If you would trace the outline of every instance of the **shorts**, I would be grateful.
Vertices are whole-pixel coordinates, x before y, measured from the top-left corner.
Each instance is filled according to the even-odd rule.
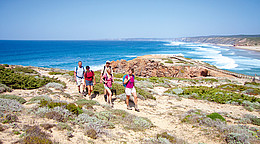
[[[130,95],[129,96],[133,93],[136,93],[136,91],[135,87],[131,88],[125,88],[125,91],[126,95]]]
[[[91,81],[85,80],[86,84],[86,86],[93,86],[93,81]]]
[[[77,86],[81,86],[79,85],[84,84],[84,78],[78,78],[77,76],[76,80]]]

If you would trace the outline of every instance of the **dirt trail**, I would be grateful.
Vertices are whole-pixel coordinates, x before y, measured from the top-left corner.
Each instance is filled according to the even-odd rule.
[[[130,143],[140,143],[139,139],[143,137],[143,138],[147,138],[149,136],[156,136],[156,134],[166,131],[174,134],[177,138],[182,139],[189,143],[205,143],[209,144],[224,143],[224,140],[212,137],[206,134],[206,132],[202,131],[200,127],[193,127],[193,124],[181,123],[179,116],[192,109],[199,109],[205,112],[211,113],[214,112],[226,112],[233,116],[240,117],[246,113],[255,115],[260,117],[259,113],[255,112],[250,112],[246,110],[241,106],[237,106],[226,104],[219,104],[202,100],[184,99],[186,98],[179,99],[172,97],[163,95],[164,91],[168,89],[161,87],[155,87],[153,90],[159,94],[155,96],[157,100],[142,100],[138,99],[138,103],[140,111],[141,112],[137,112],[133,110],[126,110],[126,103],[119,100],[114,100],[114,109],[120,109],[125,110],[130,113],[137,116],[145,117],[151,120],[155,127],[144,132],[140,132],[126,131],[121,128],[117,127],[114,129],[108,131],[114,138],[105,137],[94,141],[96,143],[119,143],[119,141],[126,141]],[[69,142],[62,131],[58,131],[54,129],[52,134],[54,139],[62,143],[86,143],[90,138],[86,137],[80,129],[76,127],[74,132],[74,136]],[[55,77],[62,81],[66,83],[67,87],[64,92],[73,95],[79,95],[76,84],[69,81],[61,75],[52,76],[47,73],[50,71],[35,69],[42,75],[51,77]],[[42,121],[50,123],[56,123],[52,120],[46,119],[39,119],[27,116],[22,116],[20,119],[23,124],[41,123]],[[30,98],[25,96],[27,96],[35,90],[15,90],[11,93],[23,96],[28,100]],[[106,103],[102,94],[93,99],[97,101],[101,104],[106,104]],[[60,97],[61,100],[65,100],[69,102],[72,102],[76,100],[76,98],[70,98]],[[15,136],[11,141],[17,140],[19,138]],[[1,135],[2,138],[8,136],[8,134],[4,134],[6,135]],[[117,136],[118,133],[122,134],[124,136]],[[101,111],[103,109],[97,109],[97,111]],[[26,107],[31,107],[29,106],[25,104]],[[105,139],[108,141],[101,141]],[[230,123],[232,124],[232,120]]]

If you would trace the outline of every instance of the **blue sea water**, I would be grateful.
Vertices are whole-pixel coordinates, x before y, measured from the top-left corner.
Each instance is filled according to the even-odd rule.
[[[94,70],[101,69],[106,60],[119,60],[121,59],[130,60],[142,55],[153,54],[178,54],[187,57],[207,62],[216,66],[219,68],[235,72],[249,75],[260,74],[260,52],[237,49],[230,47],[225,47],[207,44],[161,41],[32,41],[0,40],[0,64],[8,64],[30,66],[35,66],[51,68],[58,68],[70,70],[73,70],[79,60],[82,60],[84,66],[89,65]]]

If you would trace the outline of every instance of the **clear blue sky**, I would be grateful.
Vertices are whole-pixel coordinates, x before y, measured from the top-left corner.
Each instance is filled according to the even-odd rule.
[[[194,36],[207,35],[253,34],[260,34],[260,0],[0,0],[0,39],[25,39],[76,40],[99,39],[128,38],[168,38]]]

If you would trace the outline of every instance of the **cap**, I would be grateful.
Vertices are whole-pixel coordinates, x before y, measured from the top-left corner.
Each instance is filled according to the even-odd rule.
[[[91,67],[87,66],[86,65],[86,69],[89,69]]]
[[[110,63],[109,59],[108,61],[107,59],[106,63]]]

